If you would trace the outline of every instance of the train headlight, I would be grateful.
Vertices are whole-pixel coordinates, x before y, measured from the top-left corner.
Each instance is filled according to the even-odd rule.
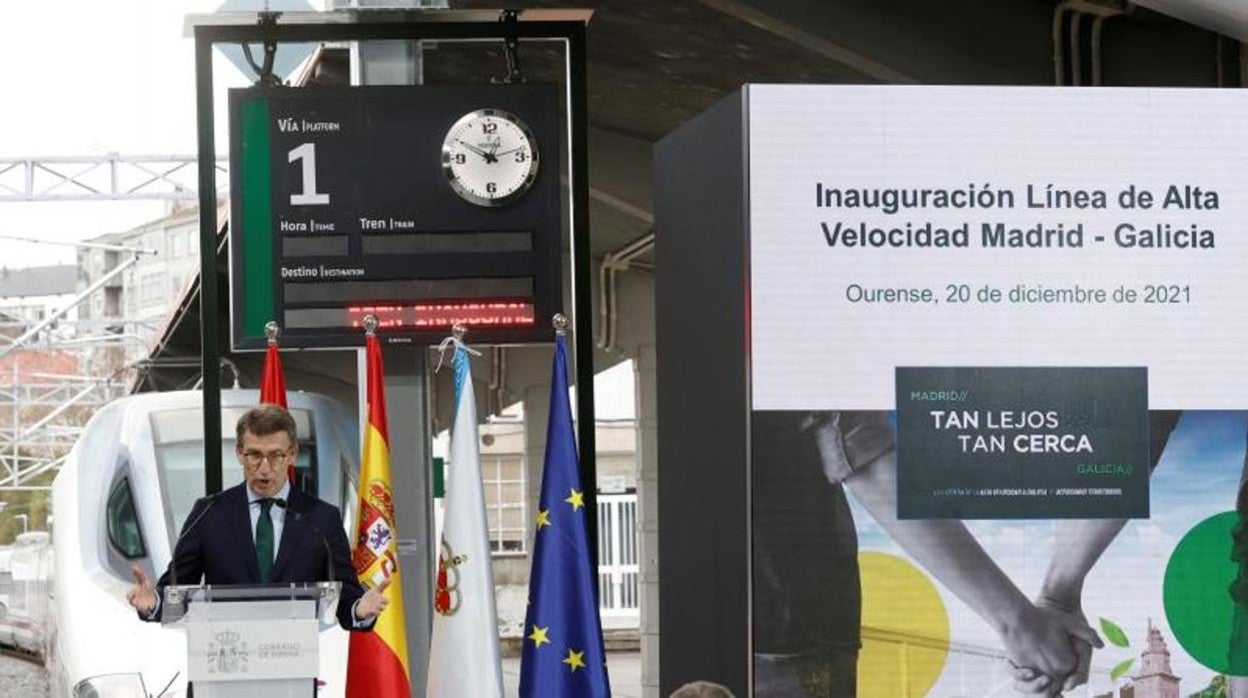
[[[148,698],[140,673],[119,673],[95,676],[85,679],[74,685],[73,692],[73,698]]]

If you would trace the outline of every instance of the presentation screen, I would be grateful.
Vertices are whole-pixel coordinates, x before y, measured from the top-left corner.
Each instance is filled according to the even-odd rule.
[[[1241,90],[962,87],[750,86],[747,93],[753,611],[754,695],[979,696],[1070,691],[1077,695],[1115,695],[1127,685],[1139,696],[1216,695],[1248,677],[1248,488],[1243,488],[1248,399],[1248,97]]]

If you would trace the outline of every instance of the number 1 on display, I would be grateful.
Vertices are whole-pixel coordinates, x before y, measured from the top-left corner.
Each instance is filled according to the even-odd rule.
[[[304,143],[289,151],[288,156],[288,162],[301,161],[302,183],[302,192],[290,196],[290,205],[326,205],[330,203],[330,196],[326,193],[317,193],[316,188],[316,166],[315,143]]]

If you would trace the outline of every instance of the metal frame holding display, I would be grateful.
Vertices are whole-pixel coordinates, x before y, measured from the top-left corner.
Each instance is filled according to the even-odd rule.
[[[513,48],[519,40],[564,41],[568,152],[565,159],[569,184],[572,264],[572,301],[574,318],[578,435],[582,482],[596,482],[594,425],[592,308],[588,213],[586,26],[592,12],[574,9],[541,9],[518,11],[470,10],[383,10],[281,13],[224,13],[188,16],[187,25],[195,40],[200,226],[200,307],[205,449],[205,493],[216,493],[222,489],[220,437],[220,327],[217,270],[218,223],[216,193],[215,101],[213,95],[212,48],[221,43],[262,43],[268,56],[278,43],[337,42],[377,40],[500,41]],[[585,490],[587,508],[593,505],[594,487]]]

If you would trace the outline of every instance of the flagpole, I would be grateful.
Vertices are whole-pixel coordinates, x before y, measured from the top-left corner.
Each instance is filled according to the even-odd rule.
[[[578,449],[578,467],[584,491],[583,496],[587,510],[594,513],[586,521],[588,533],[587,542],[591,564],[596,577],[599,563],[597,512],[596,455],[592,452],[587,458],[584,445],[596,446],[596,440],[585,441],[586,432],[579,421],[587,417],[581,403],[582,394],[581,389],[582,382],[578,362],[577,401],[578,437],[582,447]],[[552,325],[557,335],[565,337],[571,324],[570,320],[564,313],[555,313],[552,317]],[[590,422],[589,435],[595,435],[596,421],[591,410],[588,417]],[[600,603],[600,591],[596,583],[593,588],[596,603]]]
[[[267,344],[261,380],[260,402],[275,404],[284,408],[288,407],[285,384],[284,373],[281,365],[278,338],[280,334],[280,325],[275,321],[271,320],[263,326]],[[294,462],[289,462],[287,466],[287,476],[292,487],[299,488],[296,478],[297,473]]]
[[[384,373],[376,331],[380,324],[371,313],[361,322],[365,332],[367,418],[363,431],[359,483],[353,533],[356,541],[352,563],[355,575],[363,584],[374,588],[385,580],[391,580],[385,593],[390,603],[385,614],[378,618],[371,632],[351,633],[349,638],[346,695],[350,698],[377,698],[408,697],[412,691],[402,587],[402,571],[397,559],[397,542],[399,538],[396,521],[392,473],[390,467],[389,432],[384,391]]]
[[[597,513],[596,454],[592,451],[587,453],[587,449],[595,448],[595,434],[596,422],[591,409],[587,411],[582,401],[583,396],[593,401],[592,392],[582,392],[584,377],[580,375],[581,365],[578,345],[577,366],[577,407],[576,411],[578,442],[578,467],[584,491],[584,501],[588,510],[596,513],[587,519],[589,555],[596,572],[599,563]],[[552,316],[552,325],[557,335],[566,337],[567,331],[571,326],[571,320],[563,313],[557,313]],[[600,594],[596,584],[594,588],[595,598]],[[592,373],[588,382],[592,383]],[[588,426],[582,422],[588,421]]]
[[[597,562],[591,555],[589,525],[597,516],[588,496],[594,483],[582,481],[569,392],[567,346],[567,318],[559,314],[551,320],[556,333],[550,390],[549,416],[529,578],[528,604],[523,634],[519,694],[521,698],[610,698],[610,687],[598,600]]]
[[[584,491],[583,496],[587,510],[594,513],[586,521],[588,534],[587,541],[591,565],[596,579],[599,562],[597,506],[596,453],[586,455],[583,442],[582,448],[578,449],[578,467]],[[567,331],[571,324],[569,318],[562,313],[556,313],[552,318],[552,325],[557,335],[566,337]],[[586,416],[581,404],[581,381],[578,375],[578,389],[577,416],[583,420]],[[591,409],[588,417],[590,421],[589,434],[595,434],[596,422]],[[599,585],[595,584],[593,588],[596,603],[601,603]],[[583,441],[586,433],[584,429],[578,427],[578,434]],[[596,448],[596,440],[591,440],[588,445]]]
[[[480,460],[478,423],[471,369],[470,355],[480,355],[462,342],[468,328],[457,323],[439,348],[444,357],[449,348],[452,352],[455,392],[450,443],[450,472],[444,502],[444,518],[438,548],[438,568],[434,601],[435,614],[430,644],[427,698],[503,698],[503,680],[495,590]]]

